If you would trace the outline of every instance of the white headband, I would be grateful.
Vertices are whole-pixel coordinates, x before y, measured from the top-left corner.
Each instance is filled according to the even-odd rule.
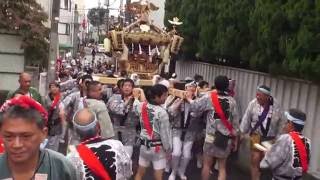
[[[268,90],[260,87],[258,87],[257,90],[265,94],[270,96],[271,95],[271,91]]]
[[[164,79],[165,80],[161,80],[161,81],[157,83],[165,86],[168,88],[170,87],[170,82],[169,81]]]
[[[184,85],[186,86],[184,87],[194,86],[192,87],[197,87],[197,85],[195,81],[193,81]]]
[[[95,127],[96,126],[98,121],[95,113],[91,111],[90,111],[94,116],[94,120],[90,123],[86,125],[80,125],[75,122],[75,118],[77,114],[80,110],[79,110],[74,114],[73,119],[73,124],[75,128],[80,130],[83,131],[87,131]]]
[[[302,120],[294,117],[290,115],[290,113],[289,112],[285,112],[285,115],[288,120],[294,123],[294,124],[305,125],[305,121]]]

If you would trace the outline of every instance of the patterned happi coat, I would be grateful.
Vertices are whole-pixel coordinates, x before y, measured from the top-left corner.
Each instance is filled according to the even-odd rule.
[[[111,180],[125,180],[129,179],[132,175],[132,164],[131,159],[124,149],[124,148],[120,141],[110,139],[106,140],[100,138],[94,139],[84,144],[91,149],[96,155],[103,166],[110,176]],[[80,157],[78,152],[75,148],[66,156],[74,165],[78,171],[80,178],[84,180],[91,179],[100,179],[93,174],[89,168],[85,165],[83,161]]]
[[[72,93],[71,94],[64,98],[62,102],[60,104],[60,108],[63,108],[67,114],[67,120],[69,123],[69,125],[71,125],[72,119],[75,113],[79,110],[85,108],[85,97],[82,97],[80,91]],[[69,136],[67,141],[69,142],[67,143],[74,145],[79,143],[80,139],[79,135],[71,128],[70,127],[68,131]]]
[[[64,97],[66,97],[71,94],[75,92],[79,91],[78,84],[77,85],[77,80],[75,79],[71,79],[64,82],[61,82],[60,85],[60,89]]]
[[[201,114],[196,112],[192,112],[190,103],[187,102],[179,98],[175,100],[175,101],[172,105],[167,108],[168,113],[173,117],[171,122],[173,129],[173,136],[182,138],[182,140],[187,141],[194,141],[195,138],[199,128],[200,122],[199,118]]]
[[[266,154],[260,164],[260,168],[267,168],[272,170],[273,178],[275,180],[302,180],[302,169],[299,155],[297,147],[292,138],[289,134],[283,134],[276,140],[275,144],[273,144],[271,148]],[[309,139],[300,134],[299,136],[302,140],[306,148],[307,153],[307,157],[308,163],[310,160],[310,155],[311,145]]]
[[[283,117],[283,113],[278,102],[274,99],[273,104],[270,108],[268,114],[266,118],[260,127],[256,129],[255,133],[256,133],[264,137],[276,137],[280,135],[283,128],[285,122],[282,117]],[[258,118],[262,113],[264,109],[258,102],[256,98],[249,103],[249,104],[244,115],[243,116],[240,127],[240,131],[243,133],[248,134],[246,133],[251,133],[251,131],[259,120],[259,118]],[[262,131],[262,128],[267,130],[265,135]],[[268,119],[270,119],[270,123],[268,123]]]
[[[215,111],[212,101],[211,97],[211,93],[207,93],[207,94],[198,99],[197,99],[190,103],[190,107],[193,112],[202,113],[206,113],[206,129],[205,138],[204,153],[219,158],[225,158],[231,153],[232,143],[231,139],[229,140],[227,148],[224,151],[215,146],[213,143],[216,131],[218,131],[222,134],[226,136],[231,136],[229,130],[225,127],[217,113]],[[237,135],[239,131],[239,117],[238,108],[236,103],[233,97],[226,95],[222,94],[218,94],[218,99],[220,103],[222,109],[229,122],[233,125],[233,135]]]
[[[136,128],[139,123],[139,118],[135,113],[133,110],[133,99],[130,103],[126,104],[122,97],[122,95],[118,94],[113,94],[109,100],[108,99],[107,107],[110,113],[111,121],[112,119],[115,134],[122,143],[127,146],[131,146],[135,144],[137,135]],[[118,137],[121,136],[121,138]]]
[[[226,135],[230,135],[230,133],[226,127],[224,126],[219,117],[215,112],[214,109],[211,98],[211,95],[208,93],[202,97],[193,101],[190,104],[191,111],[199,113],[202,113],[207,112],[207,117],[206,134],[213,134],[216,132],[214,131],[219,131],[223,134]],[[234,127],[235,135],[239,130],[239,116],[236,102],[235,101],[231,96],[218,95],[218,98],[222,108],[225,112],[226,116],[233,126]]]
[[[54,132],[49,132],[49,136],[58,135],[62,134],[62,124],[59,115],[60,112],[59,105],[61,103],[61,99],[55,108],[52,110],[50,118],[48,121],[48,126],[50,126],[49,130]],[[49,113],[51,106],[51,105],[53,102],[53,100],[48,95],[45,97],[44,106],[48,112]],[[52,129],[50,129],[51,127]]]
[[[55,108],[51,110],[51,106],[53,102],[53,101],[48,94],[45,98],[44,105],[44,106],[47,110],[49,115],[48,116],[48,124],[47,122],[48,130],[48,142],[46,146],[46,148],[56,151],[58,151],[59,147],[59,143],[60,139],[63,139],[65,129],[63,127],[59,114],[60,113],[59,104],[61,103],[61,99],[58,104],[54,107]]]
[[[153,132],[153,138],[150,137],[144,124],[141,113],[142,109],[142,103],[137,100],[135,100],[134,105],[134,111],[140,118],[141,129],[140,136],[141,139],[150,140],[154,139],[155,140],[161,140],[162,144],[159,154],[159,159],[164,158],[165,158],[165,153],[170,153],[172,150],[172,129],[169,120],[169,116],[167,112],[163,107],[155,105],[153,105],[149,103],[147,105],[147,110],[151,126],[152,126]],[[144,153],[143,151],[140,151],[140,155]]]
[[[71,119],[75,113],[79,110],[84,108],[85,106],[85,97],[82,97],[80,91],[76,91],[78,92],[74,92],[65,97],[60,104],[60,108],[64,108],[65,111],[68,112],[69,118],[71,118],[66,120],[71,120]]]
[[[114,137],[114,132],[112,123],[106,106],[104,102],[100,100],[94,99],[85,99],[86,105],[86,107],[90,109],[91,111],[95,113],[96,116],[100,126],[101,134],[102,137],[108,139]]]

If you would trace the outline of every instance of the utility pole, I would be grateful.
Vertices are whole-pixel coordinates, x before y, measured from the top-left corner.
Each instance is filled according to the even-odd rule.
[[[80,48],[79,44],[80,46],[79,37],[79,30],[80,26],[79,21],[79,15],[78,8],[77,4],[75,4],[74,9],[74,17],[73,21],[74,25],[73,46],[73,55],[76,56],[80,49],[79,46]]]
[[[49,58],[48,62],[47,79],[47,84],[46,89],[48,89],[49,85],[49,83],[53,82],[55,80],[56,72],[55,72],[57,56],[58,46],[59,41],[58,38],[58,27],[60,12],[60,0],[52,0],[52,6],[51,23],[50,42]]]
[[[97,15],[96,13],[97,17],[98,20],[97,21],[98,35],[98,44],[99,44],[101,40],[100,37],[100,32],[101,18],[102,18],[100,13],[101,11],[101,4],[100,0],[98,2],[98,11],[96,11]]]
[[[120,22],[120,26],[123,27],[124,27],[124,16],[123,7],[124,9],[123,4],[123,0],[120,0],[120,15],[119,13],[120,20],[119,18]]]
[[[106,4],[107,8],[106,12],[107,10],[106,15],[106,33],[110,32],[109,31],[110,26],[109,25],[109,12],[110,14],[109,5],[109,0],[106,0],[105,6]]]
[[[125,12],[125,22],[129,22],[127,23],[130,24],[132,23],[132,16],[126,7]],[[131,5],[131,0],[126,0],[126,5],[127,7],[130,3]]]

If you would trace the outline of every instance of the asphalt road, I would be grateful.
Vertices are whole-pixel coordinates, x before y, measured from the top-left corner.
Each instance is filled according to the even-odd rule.
[[[230,159],[227,166],[227,180],[250,180],[250,179],[249,175],[243,172],[233,164],[232,165],[232,160]],[[191,160],[189,164],[186,173],[186,177],[187,175],[188,180],[201,180],[201,169],[197,168],[196,165],[196,160],[194,159]],[[144,180],[153,180],[153,170],[150,166],[144,178]],[[133,156],[134,172],[137,167],[138,158],[138,154],[136,150],[135,151]],[[217,180],[218,171],[214,170],[212,176],[211,180]],[[167,180],[170,174],[166,173],[164,175],[164,180]],[[263,178],[260,180],[271,180],[270,176],[267,178]],[[177,176],[176,180],[180,180]]]

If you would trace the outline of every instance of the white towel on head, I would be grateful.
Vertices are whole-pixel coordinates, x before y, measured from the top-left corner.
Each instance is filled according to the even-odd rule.
[[[167,87],[168,89],[170,86],[170,82],[168,80],[164,79],[162,80],[157,84],[161,84]]]

